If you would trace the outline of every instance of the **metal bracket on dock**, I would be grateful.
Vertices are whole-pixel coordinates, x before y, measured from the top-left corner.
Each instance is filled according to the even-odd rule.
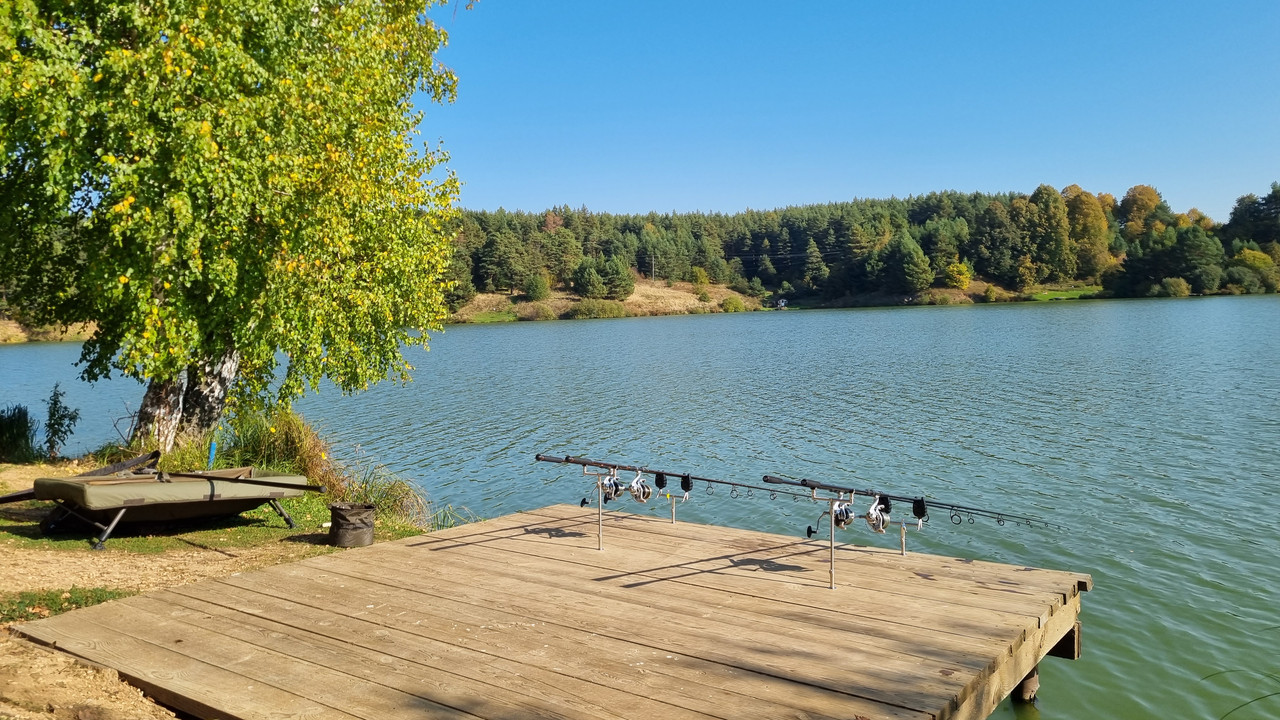
[[[816,488],[811,488],[811,498],[816,501],[827,501],[828,509],[821,514],[815,524],[819,526],[823,517],[829,518],[829,589],[836,589],[835,570],[835,531],[838,527],[842,529],[855,520],[865,520],[874,532],[884,533],[887,526],[897,525],[899,528],[901,556],[906,556],[906,535],[909,527],[918,531],[923,530],[923,517],[917,517],[914,521],[890,520],[887,513],[883,515],[868,513],[856,514],[849,508],[854,495],[839,492],[833,497],[818,496]],[[808,526],[806,530],[807,537],[812,538],[817,532],[814,526]]]

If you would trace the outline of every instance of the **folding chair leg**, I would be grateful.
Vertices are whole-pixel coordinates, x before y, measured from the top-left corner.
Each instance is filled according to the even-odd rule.
[[[92,548],[94,550],[103,550],[105,542],[109,537],[125,513],[128,508],[121,508],[111,522],[105,529],[103,533],[97,538],[95,543]]]
[[[269,502],[271,506],[285,521],[289,529],[295,529],[296,525],[290,516],[276,499],[271,499]]]

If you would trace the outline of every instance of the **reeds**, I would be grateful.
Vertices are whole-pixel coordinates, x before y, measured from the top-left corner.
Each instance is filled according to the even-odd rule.
[[[22,405],[12,405],[0,411],[0,461],[7,462],[22,463],[34,461],[41,455],[36,445],[37,422],[31,418],[26,407]]]

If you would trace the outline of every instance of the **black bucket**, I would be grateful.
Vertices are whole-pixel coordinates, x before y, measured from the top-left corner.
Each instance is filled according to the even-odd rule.
[[[367,546],[373,543],[375,506],[370,504],[340,503],[329,504],[331,515],[331,523],[329,531],[329,541],[333,546],[346,548]]]

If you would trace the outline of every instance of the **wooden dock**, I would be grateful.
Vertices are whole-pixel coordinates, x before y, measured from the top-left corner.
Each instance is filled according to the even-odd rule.
[[[170,707],[205,718],[412,719],[428,717],[677,719],[682,718],[985,718],[1047,654],[1078,656],[1080,591],[1090,589],[1090,576],[849,545],[836,547],[839,588],[828,588],[828,543],[619,513],[605,513],[604,551],[597,550],[596,510],[553,506],[447,530],[115,601],[16,627],[16,633],[112,669]]]

